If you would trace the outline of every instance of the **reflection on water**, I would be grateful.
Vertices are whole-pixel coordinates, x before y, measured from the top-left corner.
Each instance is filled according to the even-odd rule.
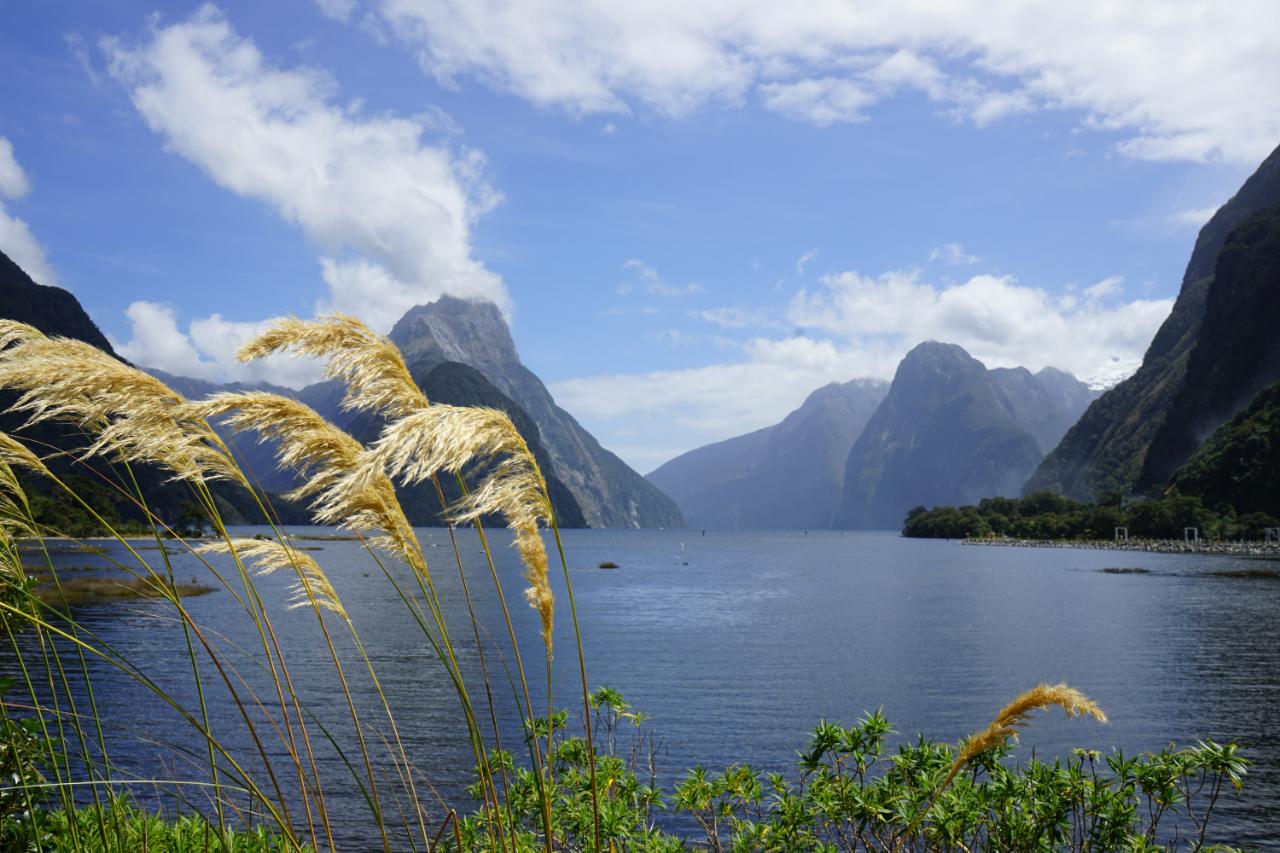
[[[1074,746],[1140,752],[1205,737],[1239,740],[1255,762],[1242,797],[1224,803],[1221,826],[1236,844],[1268,848],[1280,843],[1280,818],[1272,807],[1280,787],[1280,586],[1270,564],[1201,556],[961,547],[953,543],[905,540],[889,534],[693,533],[686,531],[567,531],[565,541],[586,642],[590,683],[611,685],[650,716],[662,743],[661,768],[666,784],[695,763],[718,768],[738,761],[785,772],[818,719],[851,722],[865,710],[882,708],[899,733],[952,740],[983,726],[1007,699],[1040,681],[1067,681],[1097,700],[1113,720],[1107,727],[1053,715],[1035,721],[1017,755],[1059,755]],[[390,701],[407,752],[444,799],[461,802],[472,762],[453,690],[421,633],[375,563],[353,541],[309,541],[359,629]],[[88,661],[119,778],[194,778],[201,754],[188,726],[108,664]],[[192,707],[197,705],[181,629],[160,603],[132,602],[80,608],[80,622]],[[296,693],[309,713],[339,733],[350,731],[347,705],[334,683],[328,650],[310,611],[285,610],[287,578],[261,580]],[[187,600],[194,619],[266,705],[274,701],[258,636],[231,594],[224,591]],[[517,733],[500,610],[478,544],[463,535],[463,558],[484,636],[501,726],[510,746]],[[340,840],[358,848],[369,830],[363,796],[344,769],[354,744],[316,739],[321,775],[339,780],[324,792]],[[420,531],[466,672],[479,671],[446,531]],[[555,702],[574,708],[577,673],[570,619],[562,604],[556,626]],[[260,762],[231,701],[213,701],[211,727],[249,767]],[[348,638],[335,634],[363,718],[377,720],[377,699]],[[536,616],[519,601],[511,609],[527,661],[541,661]],[[518,600],[519,566],[502,533],[496,535],[500,575]],[[187,555],[172,558],[178,579],[208,580],[204,568]],[[207,666],[202,674],[209,696],[227,695]],[[537,676],[531,682],[535,707],[545,707],[545,689]],[[67,566],[87,564],[84,554],[56,555]],[[606,560],[618,563],[616,571],[594,568]],[[284,752],[264,738],[269,757]]]

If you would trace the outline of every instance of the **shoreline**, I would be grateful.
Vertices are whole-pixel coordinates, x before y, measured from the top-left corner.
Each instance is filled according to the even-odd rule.
[[[1136,539],[1123,541],[1107,540],[1076,540],[1024,539],[1005,537],[967,538],[959,541],[964,545],[1002,547],[1076,549],[1178,554],[1194,554],[1214,556],[1257,557],[1280,560],[1280,542],[1241,541],[1225,542]]]

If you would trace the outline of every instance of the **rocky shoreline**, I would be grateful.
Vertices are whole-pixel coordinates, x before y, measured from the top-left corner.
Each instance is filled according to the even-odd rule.
[[[1032,548],[1060,548],[1165,553],[1181,553],[1228,556],[1262,557],[1280,559],[1280,542],[1242,541],[1194,541],[1141,539],[1119,540],[1070,540],[1024,539],[1004,537],[988,537],[984,538],[968,538],[961,541],[964,545]]]

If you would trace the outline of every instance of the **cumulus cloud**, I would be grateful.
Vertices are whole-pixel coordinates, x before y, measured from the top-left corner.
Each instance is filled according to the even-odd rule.
[[[236,350],[279,318],[253,322],[230,321],[217,314],[192,321],[185,332],[180,329],[172,306],[137,300],[124,311],[130,324],[130,339],[124,342],[112,341],[113,347],[123,356],[132,362],[178,375],[218,382],[227,381],[257,382],[265,381],[296,388],[318,381],[321,377],[322,366],[313,360],[281,355],[242,365],[235,357]]]
[[[414,50],[426,71],[449,85],[468,77],[543,105],[556,105],[575,113],[626,112],[638,106],[677,116],[709,104],[732,107],[753,102],[818,125],[860,120],[875,102],[904,89],[918,90],[950,112],[980,126],[1027,110],[1069,108],[1084,112],[1084,126],[1122,132],[1119,150],[1138,158],[1255,162],[1270,152],[1280,134],[1280,30],[1257,24],[1274,16],[1269,0],[1214,4],[1177,0],[1160,6],[1092,0],[994,5],[982,0],[838,0],[778,7],[749,0],[696,3],[644,0],[622,3],[565,2],[548,4],[539,0],[379,0],[377,11],[389,30]]]
[[[0,201],[0,249],[25,271],[36,282],[48,285],[57,285],[57,278],[42,246],[23,220],[9,213],[4,202]],[[15,200],[22,198],[30,191],[31,185],[25,171],[17,161],[10,140],[0,135],[0,200]]]
[[[1172,299],[1139,300],[1111,305],[1104,300],[1118,292],[1120,279],[1110,278],[1086,290],[1087,299],[1074,303],[1060,301],[1043,289],[1022,285],[1010,276],[975,275],[965,282],[943,288],[924,281],[914,272],[891,272],[875,277],[847,272],[824,277],[819,291],[800,290],[791,301],[787,314],[798,327],[824,332],[852,340],[881,336],[896,341],[902,349],[922,340],[933,339],[959,344],[989,366],[1025,366],[1034,370],[1048,365],[1067,370],[1087,382],[1096,382],[1098,371],[1118,358],[1135,370],[1148,343],[1171,309]]]
[[[1113,384],[1135,370],[1156,329],[1172,308],[1172,299],[1120,301],[1122,279],[1113,276],[1084,289],[1081,298],[1061,299],[1040,288],[1024,285],[1009,277],[975,275],[962,283],[945,286],[929,283],[914,272],[891,272],[876,276],[848,272],[822,277],[817,288],[797,290],[781,314],[797,332],[787,337],[755,337],[745,342],[734,361],[681,370],[575,378],[553,384],[556,399],[608,438],[611,448],[645,471],[677,453],[777,422],[820,385],[858,378],[891,379],[901,356],[921,341],[931,339],[959,344],[990,367],[1058,367],[1098,386]],[[726,309],[720,313],[701,312],[704,319],[725,326],[747,325],[753,312]]]
[[[424,134],[439,127],[438,119],[374,115],[340,102],[335,83],[322,72],[306,68],[285,69],[272,64],[249,39],[237,35],[218,9],[205,5],[189,21],[153,28],[138,45],[110,39],[103,42],[111,75],[124,86],[144,121],[165,139],[169,148],[199,166],[220,187],[263,202],[301,229],[321,252],[320,273],[329,290],[315,308],[353,313],[380,330],[387,330],[407,309],[446,294],[488,300],[510,309],[503,281],[472,256],[471,229],[476,219],[500,200],[483,178],[484,157],[473,149],[424,142]]]

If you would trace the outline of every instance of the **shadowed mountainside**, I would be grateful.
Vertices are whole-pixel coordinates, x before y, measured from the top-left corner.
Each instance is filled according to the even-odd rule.
[[[1152,442],[1156,440],[1183,389],[1193,349],[1197,348],[1208,304],[1221,300],[1211,296],[1217,259],[1230,234],[1249,217],[1262,210],[1280,205],[1280,148],[1275,149],[1238,191],[1201,229],[1189,261],[1174,308],[1153,339],[1137,372],[1097,399],[1035,471],[1023,488],[1024,494],[1045,490],[1087,502],[1107,493],[1130,493],[1141,480],[1153,484],[1187,458],[1187,427],[1175,426],[1161,442],[1163,458],[1145,477],[1143,471]],[[1230,417],[1231,412],[1215,411],[1210,418]],[[1203,390],[1193,385],[1185,385],[1192,396]],[[1188,424],[1197,418],[1179,417]],[[1247,397],[1236,404],[1245,405]]]

